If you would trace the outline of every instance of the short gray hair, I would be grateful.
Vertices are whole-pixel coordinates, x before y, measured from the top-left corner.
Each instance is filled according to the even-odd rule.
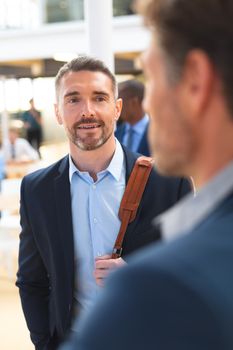
[[[104,63],[104,62],[96,58],[84,55],[81,55],[76,58],[75,58],[68,62],[63,65],[58,72],[55,78],[55,83],[56,95],[58,98],[58,93],[60,86],[60,82],[63,76],[69,72],[89,71],[96,72],[101,72],[110,78],[112,82],[112,88],[115,99],[117,98],[118,91],[117,86],[116,79],[114,75],[110,70]]]

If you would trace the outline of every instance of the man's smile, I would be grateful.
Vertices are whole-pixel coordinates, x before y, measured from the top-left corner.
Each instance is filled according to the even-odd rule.
[[[76,128],[79,129],[92,129],[101,127],[101,125],[99,124],[84,124],[80,125]]]

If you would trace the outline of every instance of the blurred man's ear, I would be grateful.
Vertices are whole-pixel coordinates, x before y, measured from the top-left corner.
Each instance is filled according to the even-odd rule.
[[[191,50],[188,54],[185,60],[184,66],[181,78],[181,87],[185,96],[184,95],[184,100],[188,102],[190,107],[194,114],[201,114],[208,104],[213,90],[213,86],[215,77],[215,74],[213,66],[207,55],[203,51],[199,50]]]

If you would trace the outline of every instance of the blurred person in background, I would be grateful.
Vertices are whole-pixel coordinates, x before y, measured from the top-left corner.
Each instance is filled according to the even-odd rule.
[[[3,155],[5,162],[9,164],[20,163],[25,163],[38,160],[39,158],[38,152],[34,149],[26,139],[19,137],[19,129],[15,127],[10,127],[9,130],[8,135],[8,139],[4,140],[3,147]]]
[[[144,71],[147,79],[144,106],[151,118],[150,127],[150,145],[156,161],[156,168],[163,174],[175,176],[192,176],[196,189],[196,197],[189,196],[158,218],[155,223],[160,226],[163,242],[159,245],[154,245],[131,258],[128,265],[110,276],[100,298],[86,319],[80,322],[80,334],[61,350],[130,350],[155,350],[233,350],[233,281],[232,277],[233,255],[233,72],[232,68],[233,54],[233,0],[141,0],[140,5],[152,34],[152,40],[142,59]]]
[[[68,138],[70,153],[64,158],[47,168],[28,175],[22,180],[20,213],[22,230],[20,236],[19,265],[17,280],[23,309],[32,340],[37,350],[56,349],[68,332],[79,332],[79,324],[73,321],[92,306],[110,272],[124,265],[128,255],[143,246],[160,239],[151,222],[154,215],[159,214],[178,201],[190,188],[188,183],[181,178],[172,179],[159,176],[155,171],[151,172],[135,219],[127,228],[123,244],[122,258],[112,259],[111,254],[120,226],[118,212],[127,181],[138,156],[120,145],[114,135],[115,124],[121,112],[122,100],[117,97],[117,87],[115,78],[103,62],[86,56],[81,56],[64,65],[59,71],[56,77],[56,98],[55,111],[58,123],[64,127]]]
[[[26,132],[26,137],[29,143],[37,150],[40,157],[41,157],[40,152],[40,148],[42,140],[42,119],[41,112],[36,109],[34,104],[34,100],[33,98],[29,100],[30,105],[30,109],[26,111],[22,114],[22,118]]]
[[[117,124],[115,135],[121,143],[131,150],[131,151],[140,153],[146,156],[150,156],[150,152],[148,142],[148,134],[149,116],[145,113],[142,105],[142,101],[144,96],[144,84],[137,80],[132,79],[122,82],[118,84],[119,97],[122,98],[123,103],[120,117],[121,121],[122,121],[120,125]]]
[[[2,186],[2,181],[5,177],[6,173],[5,164],[5,160],[3,151],[2,138],[1,136],[0,138],[0,192],[1,194]],[[0,210],[0,212],[0,219],[1,217],[2,215]]]
[[[5,160],[3,148],[2,137],[0,137],[0,192],[1,190],[1,182],[4,177],[5,177]]]

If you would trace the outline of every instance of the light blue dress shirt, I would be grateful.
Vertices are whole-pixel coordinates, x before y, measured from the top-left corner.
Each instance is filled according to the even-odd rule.
[[[147,126],[149,122],[149,118],[147,114],[142,118],[142,119],[132,126],[128,123],[125,123],[125,127],[126,127],[122,142],[123,144],[123,145],[127,146],[129,133],[130,128],[132,128],[133,132],[133,135],[132,144],[130,148],[131,151],[136,152],[137,152],[138,148],[144,133]]]
[[[102,171],[97,174],[97,180],[95,183],[88,172],[82,172],[77,169],[70,156],[70,162],[69,175],[71,187],[72,214],[74,238],[76,279],[74,298],[76,314],[82,312],[90,307],[95,300],[100,288],[96,284],[95,280],[93,276],[95,258],[107,254],[111,254],[120,226],[120,221],[118,217],[119,206],[125,189],[125,166],[123,150],[119,142],[116,139],[116,149],[113,157],[107,169]],[[72,327],[72,331],[76,331],[76,322]]]

